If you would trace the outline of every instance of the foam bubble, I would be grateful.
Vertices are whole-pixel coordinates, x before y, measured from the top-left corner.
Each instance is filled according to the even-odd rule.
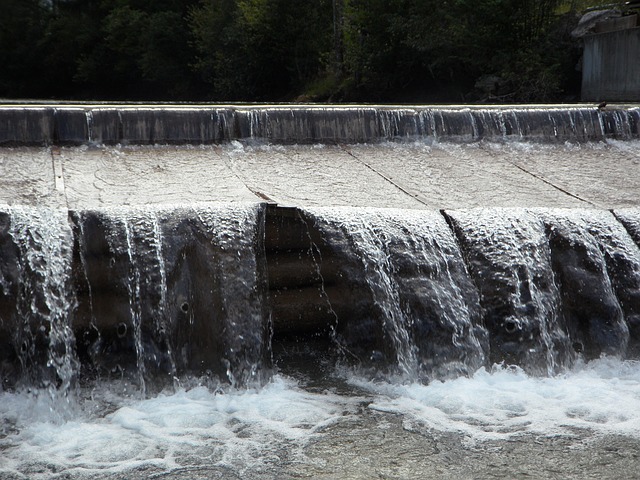
[[[406,428],[461,433],[470,441],[505,440],[516,435],[529,434],[545,436],[572,435],[578,430],[598,434],[617,434],[640,438],[640,363],[632,361],[623,362],[611,359],[602,359],[578,367],[572,372],[548,378],[530,377],[518,368],[496,366],[491,373],[482,368],[469,378],[464,377],[443,382],[433,382],[428,385],[417,384],[397,385],[381,382],[371,382],[355,376],[349,382],[372,393],[376,396],[369,407],[376,410],[404,415]]]
[[[222,394],[214,393],[203,387],[180,391],[145,400],[122,399],[123,404],[113,412],[101,417],[87,414],[88,407],[78,414],[78,418],[61,423],[48,420],[44,412],[34,415],[23,415],[18,412],[25,394],[2,394],[2,415],[5,422],[11,421],[15,426],[0,436],[0,475],[22,473],[31,478],[46,478],[54,472],[62,471],[73,474],[114,473],[140,468],[157,468],[166,471],[178,469],[184,464],[201,464],[225,466],[241,473],[247,469],[260,469],[262,465],[281,461],[284,456],[301,455],[302,448],[316,433],[345,415],[345,401],[333,394],[313,394],[302,391],[292,380],[277,376],[261,390],[236,391]]]
[[[634,155],[637,155],[640,150],[640,140],[626,140],[608,139],[607,144],[617,151],[626,153]]]

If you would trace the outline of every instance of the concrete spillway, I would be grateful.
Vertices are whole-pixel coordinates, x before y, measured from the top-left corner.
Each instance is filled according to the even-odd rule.
[[[440,139],[464,141],[509,139],[551,141],[588,141],[609,138],[627,139],[640,137],[640,110],[636,107],[616,107],[604,110],[586,106],[553,106],[486,107],[452,106],[439,107],[405,106],[245,105],[230,106],[140,105],[62,105],[12,104],[0,108],[0,145],[79,145],[91,143],[104,144],[215,144],[237,140],[262,140],[274,144],[347,143],[403,139]]]
[[[506,360],[537,374],[555,373],[583,356],[637,356],[640,351],[640,111],[636,108],[497,108],[237,106],[223,107],[68,105],[59,106],[13,105],[0,109],[0,338],[3,383],[7,386],[21,382],[63,386],[81,374],[132,375],[140,383],[185,372],[208,373],[242,385],[256,381],[271,367],[271,338],[323,339],[342,356],[375,369],[390,369],[423,380],[470,372],[483,365]]]

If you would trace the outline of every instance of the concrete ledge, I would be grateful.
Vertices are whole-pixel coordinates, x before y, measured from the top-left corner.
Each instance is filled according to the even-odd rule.
[[[12,108],[2,108],[0,111],[0,146],[5,145],[47,145],[53,143],[54,137],[54,110],[49,108]]]
[[[342,143],[372,143],[383,141],[422,139],[470,142],[483,139],[498,140],[512,139],[544,142],[595,141],[607,138],[628,139],[640,137],[640,108],[621,106],[600,110],[592,106],[506,106],[484,107],[454,106],[441,107],[425,106],[392,106],[248,105],[244,106],[186,105],[31,105],[0,105],[0,146],[82,145],[89,144],[217,144],[238,140],[254,140],[277,144]]]

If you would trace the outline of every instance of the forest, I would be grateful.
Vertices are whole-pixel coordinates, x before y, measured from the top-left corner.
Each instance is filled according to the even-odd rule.
[[[15,99],[253,102],[501,102],[551,102],[579,100],[581,42],[570,35],[584,9],[598,2],[550,0],[0,0],[0,98]]]

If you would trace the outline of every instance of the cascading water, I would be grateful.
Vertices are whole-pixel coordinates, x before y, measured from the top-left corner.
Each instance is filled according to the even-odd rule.
[[[272,144],[353,143],[404,140],[443,140],[468,142],[482,140],[504,141],[509,139],[542,142],[597,141],[609,138],[628,139],[639,138],[640,110],[636,107],[612,110],[602,110],[587,106],[565,107],[474,107],[460,106],[442,107],[332,106],[310,105],[286,106],[161,106],[92,106],[46,107],[34,105],[27,108],[23,106],[10,106],[0,110],[0,145],[10,144],[82,144],[87,143],[108,144],[183,143],[198,144],[221,143],[237,140],[266,141]],[[5,129],[1,128],[4,123],[14,126]]]
[[[99,375],[133,375],[144,395],[145,381],[148,377],[158,381],[176,382],[178,372],[217,375],[235,385],[259,384],[263,359],[268,358],[267,329],[268,319],[264,310],[264,288],[261,284],[261,255],[258,239],[262,230],[262,214],[258,207],[233,207],[196,206],[171,208],[114,208],[77,214],[75,220],[79,232],[85,236],[78,244],[83,274],[78,280],[91,294],[80,298],[80,312],[91,317],[79,320],[79,325],[97,330],[99,336],[82,348]],[[106,303],[96,304],[96,296]]]
[[[217,257],[220,275],[219,282],[221,293],[221,308],[224,325],[223,331],[225,346],[223,361],[226,367],[226,375],[233,385],[258,385],[264,382],[269,365],[271,329],[264,296],[266,279],[265,274],[266,265],[260,242],[264,235],[264,211],[257,206],[252,208],[240,207],[231,207],[225,210],[204,207],[196,210],[197,217],[212,237],[212,241],[220,253]]]
[[[209,375],[234,385],[260,385],[269,362],[269,319],[265,309],[264,259],[259,240],[264,234],[264,213],[258,205],[228,207],[212,206],[173,208],[113,208],[96,211],[72,212],[40,208],[6,207],[3,214],[0,324],[3,332],[13,331],[10,344],[3,351],[3,384],[43,387],[67,393],[80,373],[78,357],[82,360],[83,375],[105,379],[125,376],[135,383],[144,397],[148,379],[162,387],[178,381],[179,374]]]
[[[628,333],[636,329],[638,310],[640,251],[622,224],[608,212],[594,211],[495,209],[455,210],[442,213],[385,209],[308,209],[333,256],[342,257],[344,275],[356,291],[366,284],[376,309],[355,320],[344,316],[337,318],[340,341],[351,351],[360,351],[361,359],[384,357],[409,378],[442,378],[454,372],[472,372],[481,366],[500,363],[517,365],[532,374],[553,375],[564,371],[582,357],[589,359],[605,354],[625,358],[631,337],[630,355],[635,355],[637,340]],[[354,267],[349,258],[361,259],[360,269]]]
[[[316,208],[306,212],[325,245],[310,245],[319,285],[317,306],[330,314],[329,322],[339,346],[369,366],[390,366],[405,377],[424,381],[472,372],[496,361],[519,365],[530,373],[552,375],[573,364],[578,356],[633,355],[639,350],[636,332],[640,307],[640,252],[623,224],[611,213],[595,211],[529,210],[454,210],[444,213],[420,210]],[[13,254],[13,265],[5,261],[1,285],[4,293],[3,324],[5,329],[26,319],[13,337],[15,362],[6,369],[23,371],[23,378],[70,387],[80,360],[97,377],[129,376],[144,394],[147,378],[173,385],[181,372],[211,375],[235,385],[260,384],[267,378],[271,331],[265,286],[267,266],[261,239],[264,235],[264,209],[256,207],[118,208],[72,213],[72,231],[63,211],[46,215],[58,220],[45,223],[42,210],[11,207],[8,211],[4,250]],[[326,289],[321,266],[325,253],[341,266],[331,274],[333,285]],[[58,380],[42,374],[49,368]],[[10,353],[3,363],[11,365]]]
[[[76,300],[71,284],[72,254],[72,233],[67,221],[67,211],[47,208],[9,207],[4,209],[2,234],[4,255],[0,273],[3,301],[2,318],[3,326],[13,331],[11,337],[19,362],[19,371],[16,376],[4,374],[3,383],[14,381],[22,384],[47,389],[52,397],[59,391],[66,397],[77,375],[78,362],[75,351],[75,339],[73,333],[73,316]]]
[[[551,255],[543,222],[534,213],[524,210],[500,209],[447,212],[447,216],[459,239],[473,278],[480,291],[480,303],[485,313],[485,323],[490,335],[492,358],[494,362],[504,361],[520,365],[528,371],[545,374],[556,373],[571,363],[573,356],[560,306],[561,300],[551,263]]]
[[[390,345],[394,362],[400,373],[411,379],[421,378],[425,380],[474,371],[485,363],[487,337],[477,307],[477,292],[470,281],[458,247],[442,216],[438,213],[419,211],[343,209],[314,209],[309,211],[321,231],[325,233],[329,244],[346,235],[349,251],[343,252],[362,261],[362,272],[379,313],[381,325],[375,330],[382,332],[383,339],[380,343]],[[355,340],[346,338],[347,343],[362,342],[361,338]],[[377,352],[371,352],[373,358]]]
[[[157,370],[165,362],[164,369],[172,378],[176,376],[175,360],[170,338],[166,312],[167,308],[165,264],[162,252],[162,236],[159,230],[157,213],[149,209],[120,209],[107,212],[111,222],[112,231],[108,238],[110,249],[117,256],[123,257],[129,262],[129,271],[124,278],[128,295],[130,319],[118,324],[118,336],[127,337],[127,330],[131,329],[136,359],[135,366],[142,395],[145,396],[145,379],[147,372],[147,363],[152,364]],[[143,342],[143,330],[153,339],[153,343],[147,341]],[[151,351],[145,353],[145,345],[159,345]],[[124,232],[124,238],[118,238],[119,230]]]
[[[591,358],[605,354],[625,357],[630,337],[630,328],[635,328],[639,304],[637,298],[640,286],[640,252],[624,227],[609,212],[595,211],[552,211],[542,215],[548,228],[553,260],[562,292],[565,315],[581,348]]]

